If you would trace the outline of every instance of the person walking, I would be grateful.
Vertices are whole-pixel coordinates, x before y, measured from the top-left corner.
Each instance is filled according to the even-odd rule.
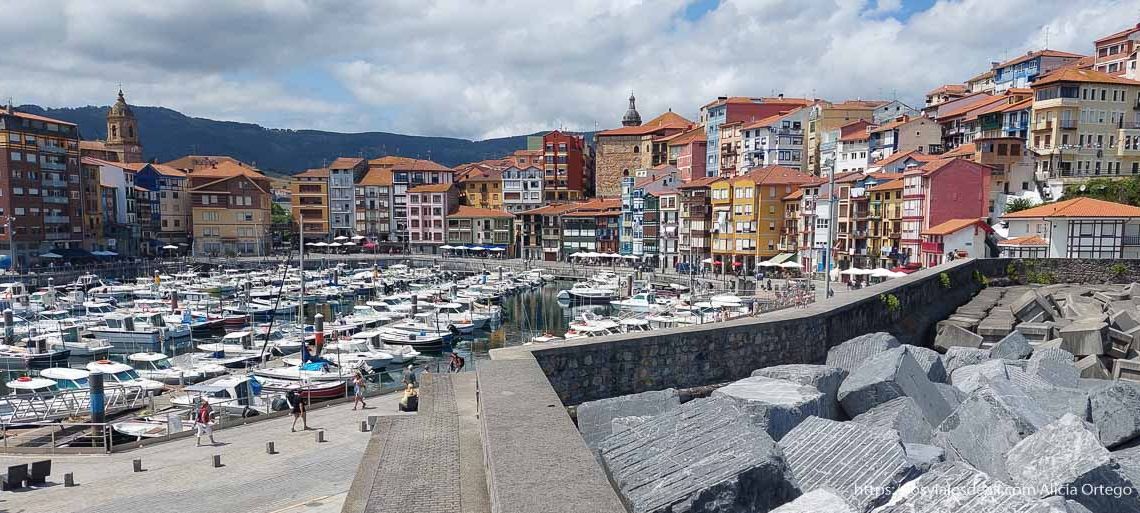
[[[417,387],[417,381],[413,366],[412,365],[408,365],[403,374],[403,384],[413,387]]]
[[[292,414],[294,419],[291,428],[291,432],[295,432],[295,428],[297,420],[300,419],[303,425],[303,430],[308,431],[306,409],[303,400],[299,392],[295,389],[290,389],[287,394],[286,398],[292,410]]]
[[[365,382],[360,372],[356,372],[353,378],[354,396],[354,402],[353,411],[357,409],[356,405],[359,401],[362,410],[367,407],[364,397]]]
[[[207,435],[211,445],[216,445],[216,441],[213,439],[212,430],[212,409],[208,401],[202,399],[196,413],[195,421],[196,435],[196,446],[201,447],[201,439],[203,435]]]

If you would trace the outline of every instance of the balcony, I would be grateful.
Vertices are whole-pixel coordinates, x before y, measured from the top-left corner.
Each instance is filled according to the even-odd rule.
[[[67,169],[66,163],[46,162],[42,162],[40,165],[41,169],[51,170],[64,171]]]
[[[41,153],[58,154],[67,154],[67,149],[62,146],[45,144],[41,144],[37,146]]]
[[[66,240],[70,238],[70,234],[66,233],[50,232],[44,234],[44,240]]]
[[[44,222],[50,224],[69,224],[71,221],[69,216],[63,215],[44,215],[43,218]]]
[[[67,197],[57,196],[43,196],[41,200],[46,203],[69,204],[69,200]]]
[[[46,179],[46,178],[42,180],[42,184],[44,187],[48,187],[67,188],[67,182],[62,180],[54,179]]]
[[[1122,237],[1122,246],[1140,246],[1140,235],[1126,235]]]
[[[1043,121],[1045,122],[1040,122],[1033,124],[1032,131],[1047,131],[1053,129],[1053,121]]]
[[[927,253],[937,253],[941,254],[943,251],[943,243],[939,242],[927,242],[925,241],[921,243],[921,251]]]
[[[1071,119],[1063,119],[1059,121],[1059,125],[1062,130],[1075,130],[1077,127],[1077,120]]]

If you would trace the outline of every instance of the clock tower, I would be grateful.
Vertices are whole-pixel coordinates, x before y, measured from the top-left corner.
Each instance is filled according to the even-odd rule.
[[[142,147],[139,138],[137,122],[130,107],[126,102],[122,91],[120,88],[117,100],[107,113],[107,132],[105,145],[107,149],[118,153],[122,162],[127,163],[136,163],[143,162],[142,155]]]

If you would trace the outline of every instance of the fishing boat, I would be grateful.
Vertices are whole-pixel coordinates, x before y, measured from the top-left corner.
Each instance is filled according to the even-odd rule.
[[[394,345],[385,343],[379,331],[364,331],[353,334],[351,338],[355,341],[360,341],[370,347],[391,355],[392,359],[391,363],[395,365],[400,365],[404,363],[413,361],[422,354],[410,345]]]
[[[107,314],[103,319],[104,325],[88,328],[93,335],[109,342],[112,346],[111,353],[124,355],[140,352],[180,353],[189,348],[191,332],[189,327],[181,325],[167,325],[161,313],[143,314],[141,323],[134,314]]]
[[[206,378],[205,374],[195,369],[186,369],[175,366],[166,355],[158,353],[136,353],[128,356],[128,362],[138,373],[141,377],[171,385],[182,385],[195,383]],[[225,368],[215,364],[203,364],[202,366],[211,369],[214,375],[219,375],[225,373]]]
[[[624,300],[616,300],[610,301],[610,304],[615,306],[622,310],[637,312],[648,312],[658,306],[657,299],[653,292],[639,292]]]
[[[185,387],[182,391],[171,396],[170,403],[177,408],[193,408],[201,401],[206,401],[215,410],[247,417],[272,410],[274,394],[261,394],[253,389],[261,387],[248,375],[224,375],[199,383]]]
[[[62,367],[57,367],[41,370],[40,373],[41,377],[50,379],[56,382],[58,389],[63,390],[81,390],[89,388],[89,371],[82,369]]]
[[[49,348],[53,350],[64,350],[69,351],[69,362],[74,363],[85,363],[90,361],[106,359],[113,346],[105,340],[94,337],[89,334],[83,335],[79,326],[68,320],[59,322],[60,331],[48,333],[29,338],[29,343],[39,345],[39,339],[43,339]]]
[[[70,350],[62,349],[49,349],[45,341],[39,341],[38,346],[24,347],[0,344],[0,369],[17,370],[33,370],[64,366],[68,365]]]

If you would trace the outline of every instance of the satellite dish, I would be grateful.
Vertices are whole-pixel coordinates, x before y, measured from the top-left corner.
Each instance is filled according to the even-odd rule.
[[[1082,192],[1086,191],[1086,186],[1085,184],[1081,184],[1079,188],[1080,191]]]

